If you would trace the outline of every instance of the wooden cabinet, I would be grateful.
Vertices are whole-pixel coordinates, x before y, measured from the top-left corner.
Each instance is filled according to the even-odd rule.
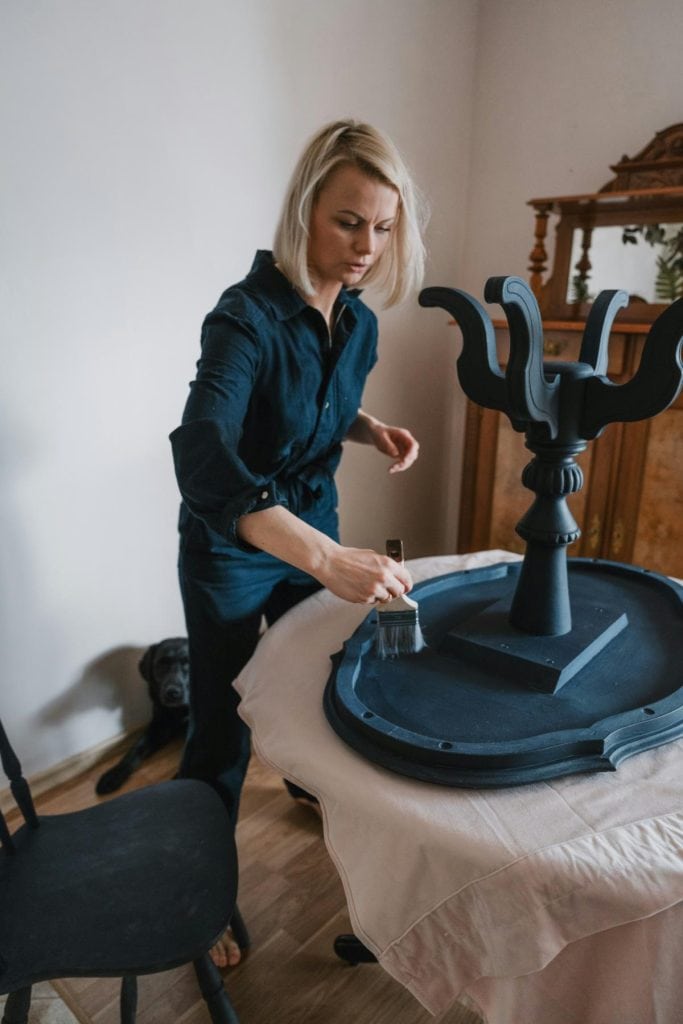
[[[568,556],[599,557],[633,564],[683,578],[683,399],[682,395],[670,408],[652,420],[610,424],[577,459],[585,477],[582,490],[567,500],[583,536],[568,549]],[[514,431],[505,415],[468,402],[458,544],[459,552],[498,548],[522,552],[525,546],[514,527],[533,500],[533,494],[521,485],[521,471],[533,455],[525,448],[523,435]],[[644,341],[651,324],[616,324],[611,336],[608,375],[616,384],[630,378],[638,365]],[[584,324],[580,322],[544,322],[545,359],[575,360],[578,356]],[[507,324],[495,322],[500,367],[506,364],[508,348]]]

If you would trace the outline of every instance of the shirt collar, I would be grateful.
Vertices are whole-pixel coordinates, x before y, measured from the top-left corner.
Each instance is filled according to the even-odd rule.
[[[261,294],[269,304],[276,318],[281,321],[289,319],[304,310],[308,305],[282,272],[276,268],[272,252],[268,250],[258,250],[247,278],[248,282],[257,284]],[[360,290],[342,288],[338,301],[343,305],[353,307],[361,294]]]

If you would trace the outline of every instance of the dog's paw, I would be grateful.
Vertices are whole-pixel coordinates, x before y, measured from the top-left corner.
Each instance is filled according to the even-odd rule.
[[[120,765],[116,765],[104,773],[98,781],[95,788],[98,795],[106,795],[119,789],[129,777],[131,773],[128,769]]]

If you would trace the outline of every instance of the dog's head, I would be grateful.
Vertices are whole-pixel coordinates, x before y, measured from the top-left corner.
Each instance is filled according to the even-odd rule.
[[[145,653],[139,663],[139,671],[148,684],[151,698],[153,702],[168,708],[179,708],[187,705],[189,700],[189,663],[188,642],[186,638],[169,638],[151,646]]]

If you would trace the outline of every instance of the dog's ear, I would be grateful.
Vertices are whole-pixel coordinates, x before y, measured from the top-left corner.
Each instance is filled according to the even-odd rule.
[[[153,667],[155,654],[159,644],[152,644],[147,650],[139,662],[139,670],[143,678],[150,684],[153,680]]]

